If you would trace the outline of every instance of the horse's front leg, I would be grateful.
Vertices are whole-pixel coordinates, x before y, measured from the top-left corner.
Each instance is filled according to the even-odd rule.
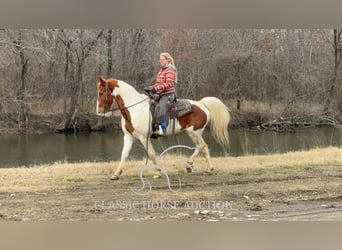
[[[142,143],[144,147],[148,154],[148,157],[151,161],[152,159],[153,164],[157,165],[156,156],[153,146],[149,137],[146,137],[146,135],[142,135],[142,133],[139,137],[140,142]],[[161,171],[162,170],[158,169],[157,170],[153,177],[156,178],[161,178]]]
[[[122,166],[128,157],[132,147],[134,141],[134,137],[130,134],[127,132],[125,132],[124,137],[124,141],[123,148],[121,156],[121,160],[113,176],[110,177],[111,180],[118,180],[123,171],[122,168]]]

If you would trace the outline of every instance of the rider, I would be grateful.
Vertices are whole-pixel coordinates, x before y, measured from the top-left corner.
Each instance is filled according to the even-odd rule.
[[[156,83],[144,89],[150,94],[153,99],[151,106],[151,112],[153,117],[152,126],[153,132],[151,136],[152,138],[156,138],[159,136],[165,136],[167,127],[169,122],[167,112],[170,106],[176,99],[175,88],[175,84],[177,80],[177,74],[175,64],[173,59],[169,53],[164,52],[160,54],[160,62],[161,68],[157,76]],[[157,127],[159,129],[157,132]]]

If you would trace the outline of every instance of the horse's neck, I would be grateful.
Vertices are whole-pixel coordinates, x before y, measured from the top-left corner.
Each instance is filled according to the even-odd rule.
[[[119,86],[119,90],[117,94],[121,96],[121,97],[125,103],[125,107],[126,106],[132,105],[138,102],[143,100],[146,96],[136,91],[133,87],[122,81],[120,81]]]

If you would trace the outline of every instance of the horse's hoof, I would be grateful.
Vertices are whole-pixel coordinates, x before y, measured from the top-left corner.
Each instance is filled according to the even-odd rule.
[[[205,169],[204,174],[207,175],[212,175],[213,174],[214,168],[210,168],[212,169],[206,170]]]
[[[187,162],[186,165],[186,169],[187,173],[192,173],[194,169],[193,168],[193,163],[191,163]]]
[[[155,175],[154,174],[153,179],[157,179],[161,178],[161,175]]]
[[[119,180],[119,176],[118,175],[114,175],[110,177],[110,180]]]

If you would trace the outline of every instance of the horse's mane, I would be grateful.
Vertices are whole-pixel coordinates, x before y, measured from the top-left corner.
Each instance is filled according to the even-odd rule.
[[[123,93],[123,92],[127,94],[128,92],[131,95],[136,95],[140,97],[144,97],[147,95],[142,94],[136,90],[133,86],[127,83],[122,80],[118,80],[118,84],[119,86],[118,90]]]

